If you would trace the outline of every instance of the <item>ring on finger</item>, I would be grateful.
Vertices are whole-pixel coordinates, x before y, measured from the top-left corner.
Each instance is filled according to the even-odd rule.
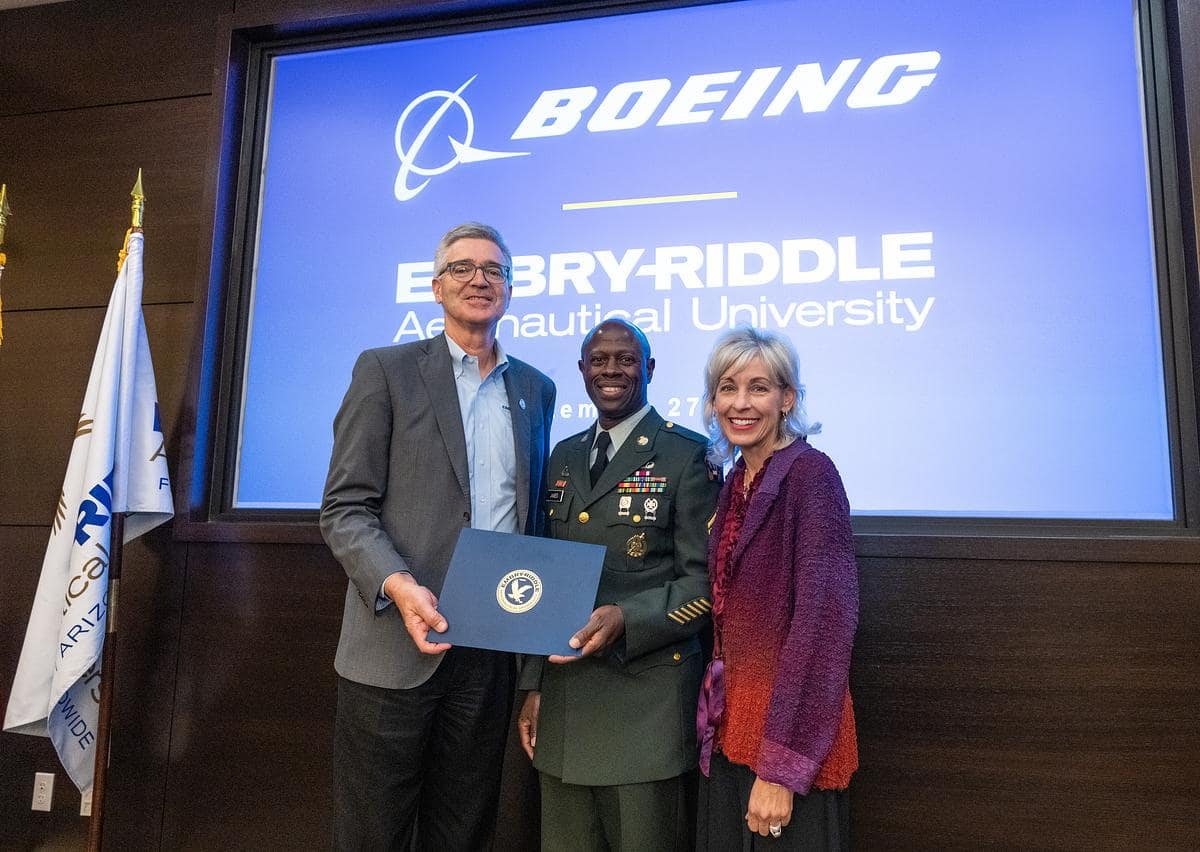
[[[781,837],[782,829],[782,825],[778,823],[773,823],[769,825],[769,831],[772,837],[777,838]]]

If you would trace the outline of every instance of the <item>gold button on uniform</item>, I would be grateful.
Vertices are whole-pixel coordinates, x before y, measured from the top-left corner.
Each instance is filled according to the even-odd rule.
[[[585,524],[590,520],[590,516],[588,512],[584,511],[579,513],[578,518],[579,522]]]
[[[636,514],[635,513],[632,517],[632,521],[635,523],[639,523],[641,520],[641,516]]]
[[[682,657],[680,652],[675,652],[673,655],[673,660],[677,662],[681,660]]]

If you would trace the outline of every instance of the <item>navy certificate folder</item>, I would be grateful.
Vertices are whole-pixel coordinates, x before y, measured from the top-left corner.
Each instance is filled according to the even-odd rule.
[[[587,623],[593,610],[605,551],[604,546],[465,528],[461,531],[439,599],[438,608],[450,625],[444,634],[430,634],[431,641],[481,648],[542,655],[578,655],[567,643],[571,636]]]

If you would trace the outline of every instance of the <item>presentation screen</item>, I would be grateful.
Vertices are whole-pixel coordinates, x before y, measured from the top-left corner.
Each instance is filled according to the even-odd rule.
[[[942,0],[801,3],[790,0],[743,1],[436,33],[406,32],[389,41],[279,47],[266,52],[254,199],[247,341],[240,388],[232,509],[318,508],[332,442],[331,425],[362,349],[420,341],[443,330],[431,289],[435,244],[454,224],[480,220],[501,230],[513,254],[512,303],[497,332],[504,351],[548,373],[557,386],[554,440],[587,428],[595,417],[576,366],[585,332],[607,317],[626,317],[646,331],[657,362],[649,398],[665,418],[700,431],[705,358],[721,332],[745,323],[790,337],[799,352],[809,417],[824,426],[811,442],[835,460],[856,515],[1170,521],[1175,515],[1138,20],[1129,0],[945,4]]]

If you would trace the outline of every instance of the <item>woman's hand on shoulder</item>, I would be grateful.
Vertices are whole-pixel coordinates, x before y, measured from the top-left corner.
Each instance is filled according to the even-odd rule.
[[[764,780],[757,777],[751,789],[747,812],[745,816],[749,829],[765,837],[769,835],[771,826],[788,826],[792,812],[793,798],[792,791],[782,786]]]

